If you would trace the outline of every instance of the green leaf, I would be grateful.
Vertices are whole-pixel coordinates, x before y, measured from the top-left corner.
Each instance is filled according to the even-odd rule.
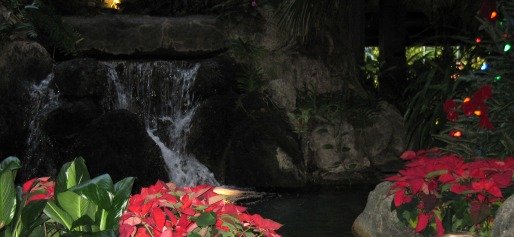
[[[443,174],[449,173],[448,172],[448,170],[435,170],[437,171],[433,171],[427,174],[426,174],[425,178],[431,178],[442,175]]]
[[[20,168],[21,168],[21,163],[19,159],[11,156],[6,158],[0,162],[0,173],[6,172],[9,171],[14,171]]]
[[[117,237],[117,236],[114,230],[108,230],[104,231],[96,232],[92,233],[75,231],[66,233],[61,236],[64,237]]]
[[[64,192],[70,188],[75,186],[90,179],[90,177],[86,167],[85,162],[83,158],[79,157],[74,160],[63,165],[58,175],[57,179],[57,183],[55,189],[56,194]]]
[[[325,144],[321,147],[324,149],[332,149],[335,147],[331,144]]]
[[[204,227],[214,225],[216,222],[216,216],[214,212],[205,212],[201,214],[196,221],[196,224],[200,227]]]
[[[86,199],[90,200],[101,208],[105,209],[109,209],[111,205],[111,194],[114,190],[113,183],[112,185],[112,180],[108,174],[103,175],[99,176],[92,179],[84,182],[76,186],[69,189],[71,191],[80,195]]]
[[[196,233],[192,232],[188,234],[188,237],[202,237],[202,236]]]
[[[108,211],[107,221],[106,225],[114,227],[118,225],[119,218],[120,218],[127,205],[131,192],[134,181],[134,177],[128,177],[118,182],[114,186],[114,197],[112,201],[110,209]]]
[[[36,222],[43,212],[44,209],[46,204],[46,201],[40,200],[36,201],[33,201],[23,207],[21,215],[21,219],[24,226],[28,227],[32,226],[33,223]]]
[[[31,231],[29,235],[26,236],[30,237],[38,237],[45,236],[45,231],[44,233],[43,225],[38,225],[40,226],[37,226]]]
[[[45,207],[44,212],[48,217],[54,221],[59,223],[66,227],[69,231],[71,229],[73,221],[72,217],[65,211],[58,206],[54,201],[48,201]]]
[[[74,228],[85,226],[89,226],[94,224],[94,220],[89,217],[90,216],[84,215],[83,215],[72,223],[72,229],[76,229]]]
[[[7,225],[9,225],[13,218],[15,214],[16,208],[16,196],[14,184],[14,171],[11,172],[15,166],[11,165],[14,163],[11,161],[7,162],[1,162],[6,166],[3,166],[4,170],[0,174],[0,229]]]
[[[62,193],[57,194],[57,200],[59,205],[73,220],[77,220],[84,215],[85,215],[90,205],[94,205],[87,199],[71,191],[67,191]]]

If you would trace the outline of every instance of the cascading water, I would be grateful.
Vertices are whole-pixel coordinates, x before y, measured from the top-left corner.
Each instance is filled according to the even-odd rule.
[[[51,74],[38,84],[34,84],[28,89],[31,97],[31,108],[28,122],[29,134],[27,140],[27,150],[24,158],[32,162],[26,175],[30,177],[35,174],[41,163],[42,159],[36,154],[41,143],[46,138],[41,128],[43,119],[48,114],[55,109],[59,107],[60,103],[59,98],[59,94],[49,87],[55,75]]]
[[[219,185],[211,172],[191,155],[184,153],[190,124],[196,108],[192,102],[193,96],[190,89],[196,77],[197,72],[200,65],[183,62],[156,61],[152,62],[123,62],[105,62],[109,67],[109,75],[116,91],[118,109],[125,109],[138,114],[144,118],[148,134],[159,147],[167,166],[170,179],[180,186],[190,186],[200,184]]]

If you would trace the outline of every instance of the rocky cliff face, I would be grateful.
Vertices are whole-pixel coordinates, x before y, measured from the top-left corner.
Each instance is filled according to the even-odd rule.
[[[300,109],[301,92],[310,84],[313,96],[341,93],[346,81],[339,78],[321,61],[292,50],[281,49],[278,33],[272,24],[265,24],[263,31],[240,31],[224,28],[222,22],[207,16],[175,18],[117,15],[105,15],[93,17],[65,17],[64,21],[74,27],[84,38],[79,47],[79,55],[96,57],[103,60],[124,59],[149,61],[159,59],[190,59],[190,63],[200,63],[197,77],[190,89],[195,107],[185,151],[191,154],[213,171],[218,180],[231,184],[261,187],[303,187],[308,184],[323,185],[369,179],[369,171],[389,172],[390,164],[396,163],[404,147],[402,118],[393,107],[381,102],[380,111],[371,124],[359,126],[349,119],[330,120],[314,119],[307,123],[304,131],[299,132],[297,122],[289,116]],[[143,175],[162,164],[162,158],[157,154],[155,145],[150,145],[147,139],[132,137],[128,133],[143,135],[142,128],[143,118],[126,111],[115,111],[117,99],[113,82],[108,78],[109,69],[97,60],[83,58],[58,63],[54,71],[55,77],[50,86],[59,94],[59,103],[42,117],[40,129],[46,136],[39,149],[48,150],[37,154],[44,156],[56,151],[55,166],[76,155],[87,155],[124,160],[129,164],[136,159],[145,159],[145,167],[134,168],[135,175]],[[46,51],[36,44],[18,42],[4,48],[0,61],[0,69],[6,77],[1,78],[0,89],[6,91],[23,84],[40,82],[51,71],[53,62]],[[29,134],[30,108],[12,104],[29,105],[29,92],[26,87],[2,101],[0,125],[8,128],[1,131],[2,155],[24,155]],[[266,53],[254,64],[263,71],[262,90],[251,91],[242,87],[241,75],[245,72],[245,64],[232,58],[233,54],[225,53],[230,38],[249,38]],[[154,93],[167,88],[153,88],[161,84],[152,82],[151,90],[146,91],[148,100],[166,106]],[[162,178],[166,171],[158,168],[148,179]],[[155,82],[161,76],[168,77],[159,71],[149,72]],[[107,124],[120,125],[118,129],[106,129]],[[108,165],[114,171],[126,175],[120,168]],[[325,117],[324,113],[311,115],[318,118]],[[124,155],[114,155],[114,149]],[[128,136],[119,137],[117,131]],[[136,93],[143,93],[134,89],[129,89]],[[52,162],[43,162],[32,167]],[[15,114],[11,118],[4,114]]]

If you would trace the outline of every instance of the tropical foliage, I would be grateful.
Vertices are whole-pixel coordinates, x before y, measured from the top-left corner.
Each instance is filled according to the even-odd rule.
[[[107,173],[91,179],[83,159],[79,158],[62,166],[55,182],[48,177],[34,178],[27,181],[20,187],[15,187],[14,183],[16,172],[21,166],[18,158],[10,157],[0,162],[0,217],[0,237],[49,236],[92,236],[103,237],[126,236],[157,236],[166,237],[187,235],[191,237],[206,236],[279,236],[275,231],[280,228],[280,224],[256,214],[250,215],[244,207],[232,204],[226,201],[227,196],[214,193],[214,187],[205,185],[180,188],[171,183],[158,182],[154,185],[142,189],[140,194],[130,196],[134,178],[128,177],[114,184]]]
[[[29,38],[40,42],[51,51],[58,50],[64,54],[72,54],[76,53],[76,44],[81,40],[80,35],[67,25],[63,23],[61,18],[56,13],[52,6],[46,4],[41,1],[36,0],[29,4],[25,4],[24,1],[14,0],[10,0],[6,6],[10,13],[5,21],[0,26],[0,40],[15,40]]]

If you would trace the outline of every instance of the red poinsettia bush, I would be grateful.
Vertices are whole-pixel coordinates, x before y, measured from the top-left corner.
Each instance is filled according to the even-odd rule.
[[[494,215],[496,210],[506,198],[513,193],[513,181],[514,157],[508,157],[504,159],[484,159],[466,163],[463,158],[453,154],[447,154],[438,149],[417,152],[409,151],[402,154],[401,158],[408,161],[405,168],[396,175],[385,179],[393,182],[390,192],[394,195],[392,207],[396,210],[400,220],[426,236],[441,235],[446,232],[463,231],[470,231],[486,237],[490,230]]]
[[[245,207],[232,204],[225,201],[225,196],[216,194],[213,190],[214,187],[206,185],[180,188],[171,183],[166,183],[159,181],[154,185],[142,189],[140,194],[133,195],[129,200],[127,211],[120,217],[120,237],[142,237],[146,236],[161,237],[186,236],[190,237],[211,236],[268,236],[273,237],[280,236],[275,231],[280,228],[280,224],[256,214],[252,215],[248,214]]]

